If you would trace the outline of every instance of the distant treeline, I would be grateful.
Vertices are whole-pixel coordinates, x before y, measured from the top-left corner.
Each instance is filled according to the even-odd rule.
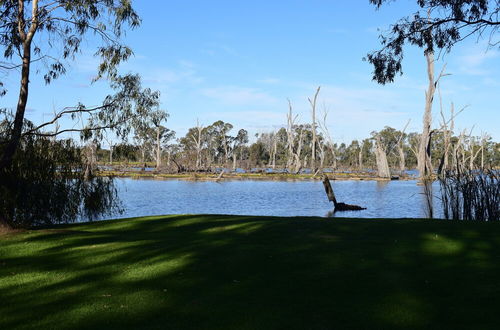
[[[327,130],[318,130],[314,144],[316,157],[313,157],[313,130],[310,124],[294,125],[271,132],[256,134],[255,142],[249,143],[248,133],[245,129],[233,130],[233,125],[219,120],[208,126],[196,126],[189,129],[185,136],[176,139],[174,132],[163,127],[159,135],[159,129],[148,129],[135,133],[133,142],[113,144],[103,140],[90,143],[86,146],[95,150],[96,160],[101,163],[141,163],[154,162],[157,167],[169,172],[202,171],[210,171],[217,167],[224,167],[228,169],[262,167],[285,168],[292,172],[297,172],[304,168],[317,169],[325,168],[359,170],[377,169],[377,152],[384,152],[389,166],[394,173],[416,168],[420,133],[406,133],[387,126],[383,129],[362,140],[353,140],[350,144],[336,143],[331,139]],[[456,162],[467,163],[471,168],[500,167],[500,143],[492,141],[489,136],[468,136],[464,134],[455,135],[448,131],[433,131],[430,147],[433,166],[436,170],[442,166],[444,157],[451,166]],[[449,146],[445,147],[445,134],[451,135]],[[448,155],[445,157],[445,148]]]

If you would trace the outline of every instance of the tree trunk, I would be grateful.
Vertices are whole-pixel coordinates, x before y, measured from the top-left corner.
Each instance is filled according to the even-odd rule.
[[[337,162],[336,157],[335,150],[333,146],[333,144],[330,149],[332,156],[332,166],[334,171],[337,167]]]
[[[331,186],[329,179],[325,174],[323,178],[323,183],[328,199],[334,203],[334,212],[341,211],[352,211],[365,210],[366,208],[358,206],[359,205],[352,205],[340,202],[340,203],[336,201],[335,195]]]
[[[323,183],[325,190],[326,193],[329,200],[329,201],[333,202],[335,207],[337,206],[337,201],[333,190],[329,181],[329,179],[325,174],[323,177]]]
[[[419,173],[419,177],[422,178],[432,174],[431,154],[428,151],[428,144],[430,143],[430,139],[432,119],[432,106],[437,82],[434,78],[434,54],[430,52],[426,54],[428,78],[428,89],[425,94],[425,110],[423,118],[423,128],[419,148],[417,162],[417,166]]]
[[[160,167],[161,165],[161,153],[160,136],[160,128],[158,125],[157,130],[156,139],[157,144],[156,157],[156,167],[157,171]]]
[[[18,101],[14,123],[10,138],[0,160],[0,172],[11,165],[15,153],[19,145],[21,137],[28,97],[31,56],[31,44],[38,27],[38,0],[32,0],[32,12],[31,25],[28,32],[25,32],[24,5],[24,1],[20,0],[18,2],[18,19],[17,30],[20,40],[22,43],[22,63],[20,88]]]
[[[109,158],[111,167],[113,164],[113,146],[114,145],[110,144],[110,156]]]
[[[321,87],[319,86],[317,89],[315,94],[312,100],[308,99],[311,106],[312,116],[312,128],[311,126],[312,132],[312,147],[311,164],[311,168],[312,172],[316,172],[316,118],[316,104],[318,95]]]
[[[18,101],[14,123],[9,142],[4,150],[0,163],[0,170],[1,170],[10,166],[14,155],[20,142],[28,97],[31,53],[31,41],[24,44],[23,51],[21,78],[20,88]]]
[[[362,171],[363,169],[363,143],[360,144],[360,149],[358,153],[358,161],[359,171]]]
[[[382,145],[382,143],[379,136],[378,135],[376,136],[375,151],[376,160],[377,164],[378,176],[382,178],[390,178],[390,171],[388,163],[385,149]]]
[[[290,100],[288,100],[289,104],[289,112],[287,115],[287,141],[288,149],[287,160],[286,165],[287,169],[291,169],[291,167],[294,161],[294,154],[293,150],[294,142],[294,138],[293,125],[294,121],[292,111],[292,106]]]
[[[398,152],[399,156],[399,169],[402,174],[404,172],[406,168],[405,163],[405,157],[404,150],[402,144],[398,144],[397,147]]]

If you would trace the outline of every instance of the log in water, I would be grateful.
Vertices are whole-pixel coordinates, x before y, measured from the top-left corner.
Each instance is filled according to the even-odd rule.
[[[335,207],[334,212],[339,211],[353,211],[364,210],[367,209],[357,205],[352,205],[344,203],[341,203],[337,202],[333,189],[331,186],[329,179],[327,175],[323,175],[323,184],[327,195],[329,200],[333,202]]]

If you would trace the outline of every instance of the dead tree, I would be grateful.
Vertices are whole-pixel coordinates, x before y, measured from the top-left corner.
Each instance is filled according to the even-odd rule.
[[[404,143],[404,137],[406,129],[408,126],[411,120],[408,120],[407,124],[405,126],[402,131],[400,136],[397,141],[396,146],[398,152],[399,158],[399,169],[401,173],[405,173],[404,172],[406,168],[405,163]]]
[[[327,122],[328,110],[324,104],[323,106],[323,118],[322,122],[319,123],[319,126],[324,136],[324,137],[327,141],[327,145],[332,155],[332,165],[333,169],[336,169],[337,165],[336,160],[335,145],[334,147],[333,139],[327,126]]]
[[[380,138],[380,134],[378,132],[375,137],[375,153],[377,166],[378,176],[382,178],[390,178],[391,176],[387,158],[385,147],[384,147]]]
[[[329,179],[327,175],[323,175],[323,183],[325,190],[326,193],[329,200],[330,201],[334,203],[334,212],[341,211],[351,211],[363,210],[367,209],[357,205],[352,205],[340,202],[337,202],[333,189],[331,186]]]
[[[442,107],[441,106],[440,112],[442,120],[443,120],[441,129],[442,129],[444,143],[443,154],[441,158],[437,173],[440,175],[444,170],[445,172],[448,168],[451,137],[453,133],[454,125],[454,104],[452,101],[451,106],[451,120],[450,118],[451,124],[448,130],[448,121],[445,119]],[[441,95],[440,98],[441,100]]]
[[[287,115],[288,122],[287,129],[287,138],[288,152],[287,169],[289,169],[293,166],[294,168],[293,173],[299,173],[302,167],[302,164],[300,159],[302,148],[304,130],[300,127],[300,132],[298,138],[298,144],[297,148],[294,148],[295,144],[295,135],[296,135],[294,131],[295,127],[295,122],[297,118],[297,114],[294,118],[292,111],[292,105],[290,100],[288,100],[289,108],[289,112]]]
[[[289,110],[288,114],[287,115],[287,140],[288,154],[287,161],[286,165],[287,169],[290,169],[294,161],[294,131],[293,131],[295,120],[297,119],[297,115],[293,117],[293,110],[292,105],[290,100],[288,100]]]
[[[311,126],[312,132],[312,144],[311,148],[312,152],[311,159],[311,168],[312,172],[316,172],[316,143],[317,139],[316,132],[316,106],[317,100],[320,90],[321,87],[319,85],[312,100],[309,97],[308,100],[311,106],[312,120],[312,128]]]
[[[294,154],[295,158],[294,173],[299,173],[302,167],[301,161],[300,159],[302,148],[304,134],[304,130],[302,129],[300,129],[298,144],[296,151]],[[306,163],[306,162],[307,161],[303,162]]]
[[[363,153],[364,141],[361,141],[359,146],[358,157],[358,170],[361,172],[363,169]]]
[[[419,177],[422,178],[432,174],[433,170],[432,169],[431,156],[430,149],[428,148],[431,139],[432,111],[432,107],[437,84],[438,84],[441,77],[445,76],[444,72],[446,64],[442,69],[437,79],[435,79],[434,72],[434,56],[433,52],[426,53],[428,80],[428,88],[425,94],[425,109],[423,119],[423,128],[418,151],[417,162],[417,166],[419,173]]]

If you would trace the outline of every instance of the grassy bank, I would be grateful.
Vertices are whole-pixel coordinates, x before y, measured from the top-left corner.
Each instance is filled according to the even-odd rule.
[[[66,226],[4,235],[0,237],[0,328],[106,328],[237,329],[398,329],[421,328],[496,329],[500,323],[500,223],[465,223],[417,220],[353,220],[310,218],[267,218],[261,217],[184,215],[179,216],[152,217]]]
[[[218,173],[197,173],[193,172],[177,173],[166,173],[151,171],[117,171],[119,170],[107,171],[103,170],[95,173],[101,176],[126,177],[135,178],[172,179],[177,179],[197,181],[234,180],[315,180],[321,180],[322,174],[318,175],[302,173],[298,174],[288,173],[224,173],[221,178]],[[372,174],[346,173],[337,172],[335,173],[328,173],[329,178],[333,180],[364,180],[387,181],[391,179],[387,178],[380,178]],[[406,176],[404,177],[398,177],[399,180],[414,180],[415,178]]]

